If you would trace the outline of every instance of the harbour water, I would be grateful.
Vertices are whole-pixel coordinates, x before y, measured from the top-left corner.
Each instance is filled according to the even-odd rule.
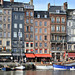
[[[75,75],[75,71],[67,71],[69,70],[65,71],[61,71],[55,70],[56,71],[52,70],[27,70],[23,71],[0,71],[0,75]]]

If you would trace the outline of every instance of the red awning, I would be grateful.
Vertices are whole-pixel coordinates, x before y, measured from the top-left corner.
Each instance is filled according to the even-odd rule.
[[[35,58],[35,55],[33,54],[25,54],[27,58]]]
[[[45,50],[47,50],[46,48]]]
[[[33,49],[30,50],[33,51]]]
[[[75,53],[68,53],[68,57],[75,57]]]
[[[49,54],[35,54],[35,57],[53,57]]]
[[[25,49],[28,51],[30,49]]]

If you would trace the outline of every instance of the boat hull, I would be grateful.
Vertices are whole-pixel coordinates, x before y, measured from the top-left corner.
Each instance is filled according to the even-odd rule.
[[[14,69],[16,70],[25,70],[25,67],[23,66],[19,66]]]
[[[57,65],[53,64],[54,71],[55,70],[69,70],[73,67],[75,70],[75,66],[69,66]]]
[[[53,66],[37,66],[36,64],[36,69],[40,70],[44,70],[53,69]]]
[[[11,71],[11,69],[9,68],[8,68],[5,67],[0,70],[4,71]]]

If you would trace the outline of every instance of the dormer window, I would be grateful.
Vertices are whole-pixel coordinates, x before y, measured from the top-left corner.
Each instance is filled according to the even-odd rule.
[[[44,18],[47,18],[47,15],[44,15]]]
[[[56,10],[56,13],[60,13],[60,10]]]
[[[40,18],[40,15],[38,13],[37,18]]]
[[[18,8],[14,8],[14,11],[18,11]]]

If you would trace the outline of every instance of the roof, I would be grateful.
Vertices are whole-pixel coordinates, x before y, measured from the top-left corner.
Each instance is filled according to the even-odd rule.
[[[37,15],[40,15],[40,18],[45,18],[44,15],[47,15],[47,18],[49,18],[49,12],[47,11],[34,11],[34,18],[37,18]]]
[[[63,7],[64,6],[50,6],[49,11],[50,12],[54,13],[52,12],[56,13],[56,10],[59,10],[61,14],[62,12],[63,14],[66,13]]]

